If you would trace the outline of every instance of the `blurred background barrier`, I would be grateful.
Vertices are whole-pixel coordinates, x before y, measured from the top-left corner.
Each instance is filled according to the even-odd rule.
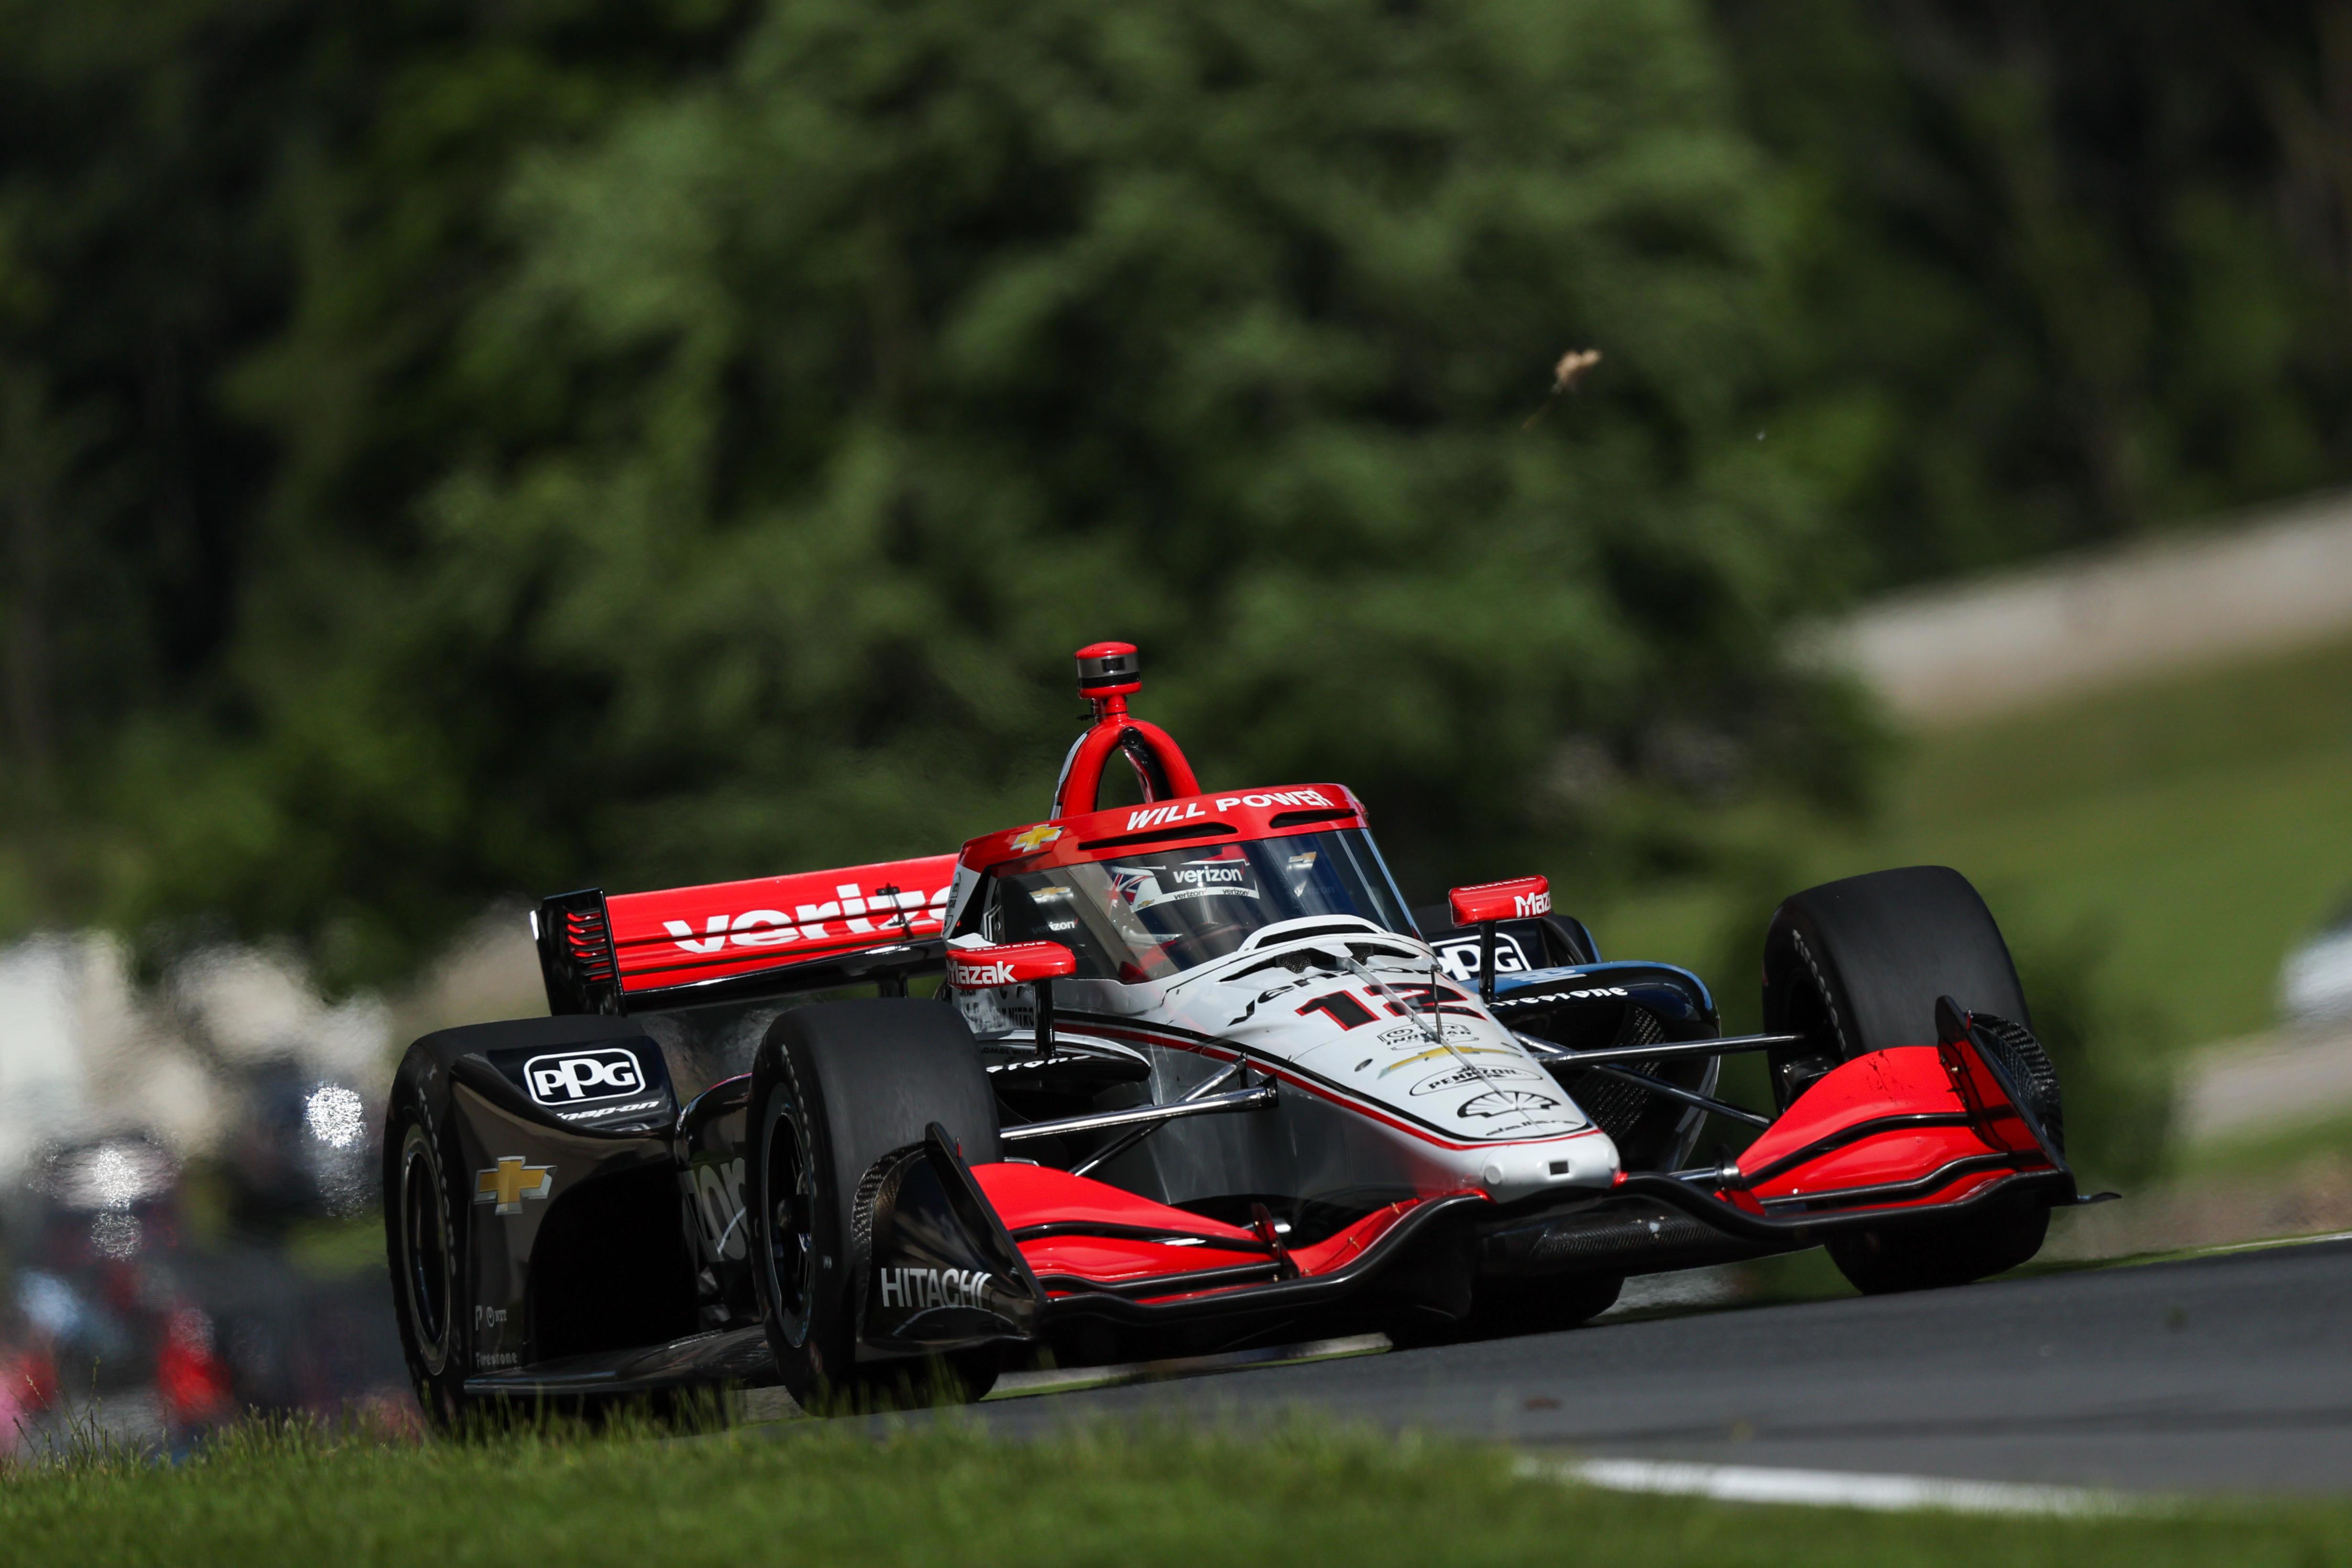
[[[1409,892],[1539,870],[1614,952],[1687,961],[1751,1024],[1759,933],[1787,891],[1874,865],[1948,862],[1980,885],[2020,954],[2085,1166],[2136,1197],[2076,1221],[2061,1246],[2109,1250],[2352,1223],[2341,1018],[2352,877],[2352,576],[2340,512],[2352,460],[2352,8],[2336,1],[1475,0],[1436,10],[1261,0],[552,1],[530,6],[0,1],[0,1388],[52,1410],[96,1363],[109,1398],[177,1433],[242,1400],[321,1407],[396,1384],[365,1173],[389,1056],[422,1028],[540,1006],[517,909],[554,889],[646,887],[932,851],[1038,811],[1072,725],[1067,650],[1107,635],[1146,646],[1153,707],[1211,779],[1343,777],[1366,796]]]
[[[1901,720],[1927,726],[1987,717],[2082,694],[2137,684],[2171,672],[2352,639],[2352,498],[2330,493],[2279,513],[2236,520],[2221,536],[2161,540],[2087,559],[2068,559],[1986,581],[1913,590],[1856,614],[1818,639],[1822,656],[1856,672]]]

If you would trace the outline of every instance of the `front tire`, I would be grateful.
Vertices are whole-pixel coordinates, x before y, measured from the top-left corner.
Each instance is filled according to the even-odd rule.
[[[1497,1338],[1562,1331],[1581,1326],[1615,1305],[1625,1283],[1621,1276],[1587,1277],[1481,1279],[1476,1287],[1469,1338]]]
[[[2047,1234],[2049,1208],[2040,1202],[2024,1198],[1956,1224],[1922,1226],[1916,1230],[1865,1230],[1840,1235],[1828,1241],[1825,1249],[1846,1279],[1865,1296],[1964,1285],[2022,1265],[2037,1254]]]
[[[773,1024],[755,1059],[752,1076],[749,1218],[755,1282],[768,1338],[783,1385],[805,1409],[856,1408],[877,1403],[916,1405],[980,1398],[996,1380],[1000,1352],[991,1344],[934,1359],[860,1365],[856,1360],[855,1209],[859,1182],[882,1154],[922,1139],[932,1121],[944,1126],[969,1164],[993,1162],[1000,1154],[995,1100],[966,1026],[952,1008],[938,1001],[876,998],[814,1005],[787,1012]]]
[[[2057,1080],[2031,1038],[2029,1011],[2006,943],[1980,897],[1963,876],[1946,867],[1915,867],[1844,879],[1790,896],[1775,913],[1765,943],[1763,1013],[1766,1032],[1803,1034],[1807,1044],[1770,1055],[1774,1090],[1783,1111],[1815,1079],[1838,1064],[1876,1050],[1936,1042],[1936,1000],[1948,994],[1965,1009],[2011,1023],[2032,1050],[2037,1068],[2021,1085],[2053,1137],[2061,1124]],[[1846,1233],[1827,1243],[1832,1258],[1856,1289],[1871,1294],[1959,1285],[2020,1266],[2036,1255],[2047,1232],[2048,1208],[2037,1200],[2002,1203],[1950,1221]]]

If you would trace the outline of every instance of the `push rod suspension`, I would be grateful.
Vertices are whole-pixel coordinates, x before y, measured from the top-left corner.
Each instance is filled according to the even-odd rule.
[[[1580,1067],[1595,1067],[1614,1063],[1708,1057],[1772,1049],[1806,1044],[1808,1037],[1795,1034],[1766,1034],[1638,1046],[1610,1047],[1588,1050],[1574,1050],[1520,1033],[1517,1037],[1546,1058]]]
[[[1083,1176],[1129,1151],[1154,1132],[1162,1122],[1156,1121],[1132,1129],[1108,1142],[1085,1160],[1071,1167],[1071,1174]],[[1246,1081],[1247,1058],[1244,1055],[1183,1095],[1180,1103],[1199,1101],[1215,1093],[1238,1076]]]
[[[1711,1113],[1759,1129],[1771,1126],[1770,1119],[1741,1108],[1638,1072],[1610,1065],[1593,1065],[1591,1070],[1634,1083],[1673,1100],[1699,1108]]]
[[[1632,1082],[1665,1097],[1759,1129],[1771,1125],[1770,1120],[1745,1109],[1614,1064],[1624,1059],[1652,1060],[1661,1054],[1713,1055],[1726,1041],[1684,1042],[1679,1052],[1675,1045],[1615,1048],[1585,1052],[1569,1051],[1554,1044],[1515,1031],[1516,1037],[1541,1060],[1560,1067],[1590,1070]],[[1744,1037],[1742,1048],[1759,1049],[1802,1037]],[[1762,1045],[1748,1045],[1745,1041],[1764,1041]],[[1710,1047],[1695,1051],[1688,1047]]]
[[[999,1136],[1002,1142],[1013,1143],[1059,1136],[1150,1125],[1190,1116],[1273,1109],[1278,1100],[1276,1084],[1268,1082],[1254,1088],[1192,1100],[1022,1124],[1003,1129]]]

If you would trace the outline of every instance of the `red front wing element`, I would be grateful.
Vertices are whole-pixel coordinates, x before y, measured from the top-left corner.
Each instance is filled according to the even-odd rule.
[[[1244,1228],[1155,1202],[1119,1188],[1049,1167],[1008,1162],[972,1167],[972,1174],[1051,1300],[1111,1295],[1144,1307],[1181,1307],[1293,1281],[1313,1291],[1318,1281],[1338,1282],[1362,1264],[1378,1262],[1382,1240],[1399,1236],[1408,1217],[1468,1203],[1484,1207],[1483,1194],[1455,1194],[1397,1202],[1369,1213],[1328,1238],[1295,1251],[1286,1247],[1261,1209],[1257,1228]]]
[[[972,1173],[1048,1295],[1050,1311],[1113,1309],[1139,1320],[1332,1295],[1381,1268],[1429,1223],[1466,1223],[1493,1241],[1523,1243],[1552,1229],[1550,1253],[1605,1247],[1656,1229],[1643,1218],[1672,1208],[1707,1222],[1730,1257],[1806,1245],[1837,1230],[1928,1220],[2023,1185],[2073,1197],[2072,1175],[1973,1042],[1880,1050],[1843,1065],[1822,1079],[1708,1187],[1654,1172],[1632,1174],[1592,1202],[1524,1219],[1499,1215],[1480,1192],[1444,1194],[1388,1205],[1314,1246],[1287,1248],[1266,1220],[1252,1231],[1051,1168],[1012,1163],[975,1167]]]
[[[1968,1068],[1982,1069],[1973,1044],[1965,1047],[1966,1067],[1948,1057],[1944,1047],[1906,1047],[1871,1053],[1832,1070],[1741,1154],[1742,1192],[1763,1211],[1817,1212],[1882,1204],[1954,1202],[2021,1170],[2054,1168],[2006,1095],[1987,1073],[1978,1085]],[[1974,1105],[1959,1089],[1964,1080],[1976,1089]]]
[[[2057,1188],[2063,1202],[2074,1196],[2072,1173],[2055,1145],[2019,1106],[2010,1088],[1973,1039],[1941,1045],[1897,1047],[1867,1054],[1837,1067],[1811,1087],[1722,1173],[1712,1195],[1675,1178],[1643,1173],[1621,1178],[1619,1190],[1656,1196],[1739,1236],[1798,1237],[1846,1226],[1924,1215],[1990,1197],[2000,1189],[2021,1186]]]

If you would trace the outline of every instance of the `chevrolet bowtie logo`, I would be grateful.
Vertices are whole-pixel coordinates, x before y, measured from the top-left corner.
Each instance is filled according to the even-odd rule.
[[[480,1172],[477,1174],[475,1202],[494,1204],[494,1214],[501,1215],[520,1213],[523,1199],[544,1200],[551,1194],[554,1166],[529,1166],[522,1156],[502,1156],[492,1169]]]
[[[1017,849],[1025,852],[1034,851],[1058,839],[1064,830],[1050,825],[1037,825],[1012,837],[1010,843]]]

